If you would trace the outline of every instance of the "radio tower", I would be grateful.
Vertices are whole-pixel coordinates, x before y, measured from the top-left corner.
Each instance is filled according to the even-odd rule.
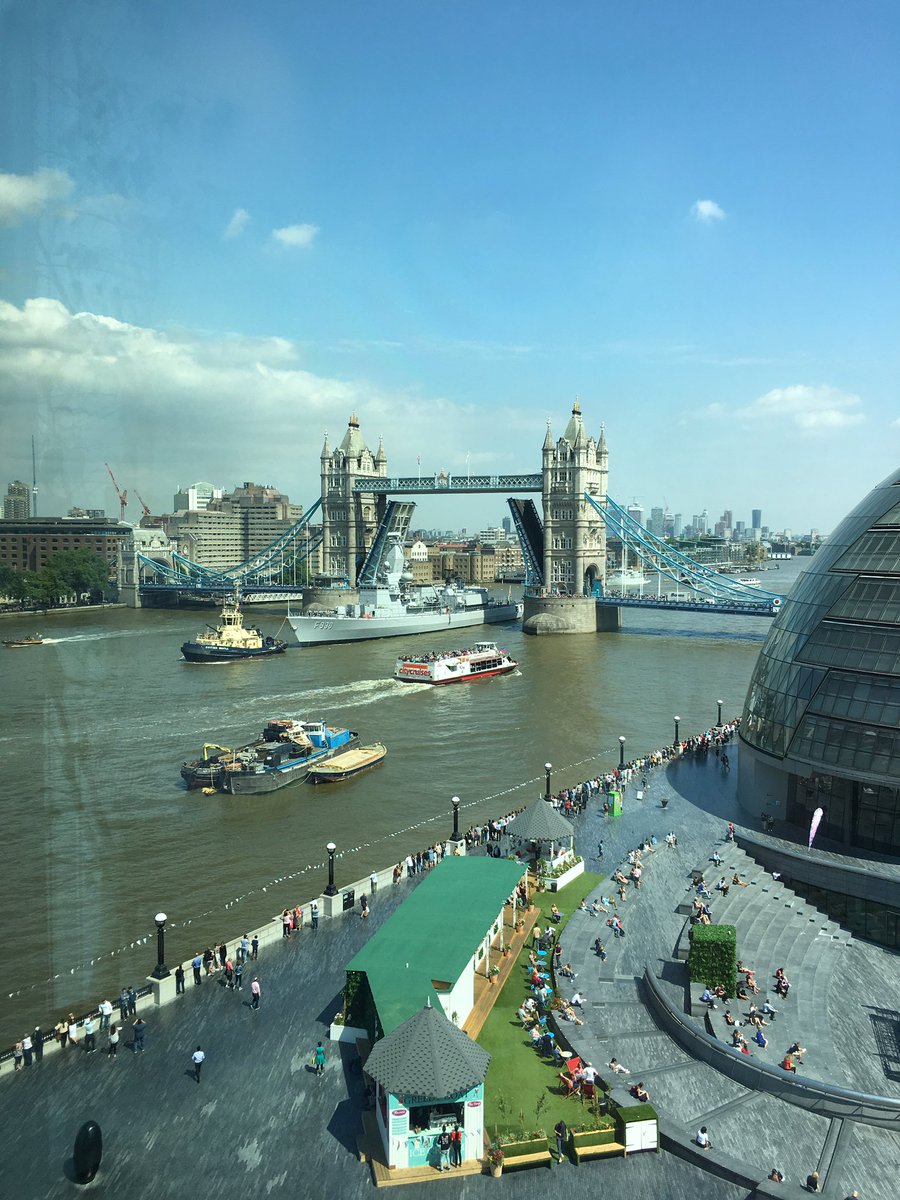
[[[33,434],[31,439],[32,445],[33,484],[32,485],[32,517],[37,517],[37,494],[38,490],[36,482],[36,468],[35,445],[34,435]]]

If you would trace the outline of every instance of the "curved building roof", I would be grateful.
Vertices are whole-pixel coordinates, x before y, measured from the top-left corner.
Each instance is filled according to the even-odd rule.
[[[823,773],[895,784],[900,771],[900,469],[871,491],[837,527],[796,583],[764,643],[748,688],[740,739],[761,752]]]

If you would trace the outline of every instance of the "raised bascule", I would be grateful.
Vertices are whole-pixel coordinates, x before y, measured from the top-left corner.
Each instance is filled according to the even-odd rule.
[[[391,477],[382,440],[374,454],[365,443],[356,414],[352,415],[342,441],[332,449],[326,435],[320,458],[320,496],[287,532],[251,560],[226,570],[212,570],[182,556],[160,538],[148,540],[149,531],[136,529],[132,544],[120,555],[119,576],[123,598],[138,606],[146,595],[181,593],[216,595],[240,589],[247,604],[255,597],[298,599],[305,608],[333,604],[337,589],[344,604],[352,599],[357,588],[375,585],[389,545],[403,544],[415,511],[414,495],[505,494],[525,563],[524,631],[531,634],[583,633],[618,630],[622,607],[660,608],[735,615],[774,616],[783,598],[696,562],[644,528],[608,495],[609,454],[603,427],[596,438],[586,431],[580,404],[576,398],[564,434],[554,441],[549,420],[541,451],[541,470],[535,474],[457,475],[443,471],[423,477]],[[620,569],[631,563],[641,584],[638,596],[608,588],[607,537],[616,539]],[[321,546],[324,584],[303,587],[283,582]],[[529,495],[540,492],[541,512]]]

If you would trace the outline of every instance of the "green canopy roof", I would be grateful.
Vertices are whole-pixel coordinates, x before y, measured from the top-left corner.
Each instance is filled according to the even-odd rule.
[[[439,1007],[438,990],[445,990],[455,983],[524,873],[525,867],[513,861],[480,856],[468,857],[447,856],[427,877],[347,965],[347,970],[365,972],[384,1034],[391,1032],[429,1001]]]

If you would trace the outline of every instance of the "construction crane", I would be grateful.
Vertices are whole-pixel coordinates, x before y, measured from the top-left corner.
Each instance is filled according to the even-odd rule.
[[[151,518],[151,511],[149,507],[135,488],[135,494],[142,508],[144,518]]]
[[[127,490],[121,491],[111,468],[107,461],[106,466],[116,492],[120,506],[120,522],[124,523],[125,517],[125,511],[127,503]]]

